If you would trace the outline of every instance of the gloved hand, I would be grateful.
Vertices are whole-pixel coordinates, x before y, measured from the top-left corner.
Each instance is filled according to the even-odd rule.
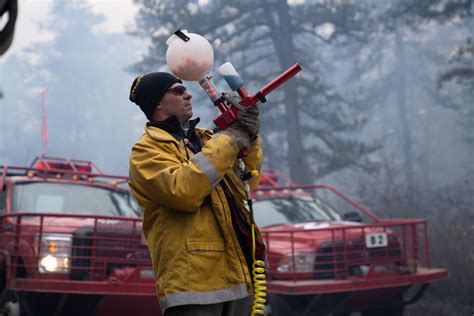
[[[225,134],[229,136],[235,140],[238,145],[240,150],[242,150],[246,149],[250,147],[250,141],[248,132],[237,122],[235,122],[235,123],[228,127],[222,130],[220,130],[216,133],[220,133]]]
[[[250,140],[253,141],[259,133],[260,124],[259,115],[259,111],[258,107],[254,106],[249,106],[244,110],[239,111],[237,115],[239,124],[248,132]]]

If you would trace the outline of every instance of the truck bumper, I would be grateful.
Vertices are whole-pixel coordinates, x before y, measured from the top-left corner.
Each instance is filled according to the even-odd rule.
[[[295,281],[291,280],[273,280],[269,281],[267,286],[268,292],[277,294],[294,295],[321,294],[358,291],[385,288],[392,288],[407,287],[416,284],[425,284],[440,280],[447,278],[448,274],[447,269],[429,268],[418,268],[417,273],[385,276],[356,277],[340,280],[299,280]]]
[[[115,295],[138,296],[145,296],[156,297],[156,283],[154,277],[147,273],[145,274],[140,272],[144,270],[133,268],[114,269],[112,275],[104,280],[97,281],[95,280],[74,280],[53,278],[54,276],[50,278],[12,278],[8,280],[7,285],[8,289],[18,291],[53,293],[88,294],[93,295]]]

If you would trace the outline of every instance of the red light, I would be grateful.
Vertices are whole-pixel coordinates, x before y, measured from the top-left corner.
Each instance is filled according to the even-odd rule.
[[[92,172],[92,170],[91,166],[87,165],[88,166],[79,166],[75,165],[75,166],[77,170],[77,171],[81,172],[85,172],[90,173]]]
[[[57,169],[64,170],[72,170],[72,167],[67,164],[61,163],[51,162],[47,163],[39,162],[36,164],[36,168],[43,170]]]
[[[41,163],[43,162],[38,162],[35,167],[38,169],[41,169],[43,170],[50,169],[46,167],[45,164]]]
[[[81,172],[91,173],[93,168],[89,165],[78,165],[74,164],[74,165],[70,164],[55,162],[50,162],[46,163],[42,162],[38,162],[35,167],[38,169],[45,170],[57,169],[60,170],[66,170],[73,171],[73,165],[76,170],[76,171]]]

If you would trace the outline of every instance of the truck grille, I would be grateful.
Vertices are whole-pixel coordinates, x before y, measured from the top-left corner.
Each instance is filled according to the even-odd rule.
[[[359,276],[363,277],[387,274],[396,275],[416,272],[419,267],[430,267],[430,257],[428,240],[427,236],[428,232],[426,221],[421,219],[405,220],[397,219],[344,227],[315,228],[278,230],[274,229],[263,231],[263,238],[266,243],[270,270],[270,278],[280,280],[314,280],[343,279]]]
[[[364,239],[356,239],[345,241],[327,242],[322,244],[316,254],[316,258],[314,268],[314,278],[319,280],[326,279],[343,278],[347,276],[355,276],[364,274],[364,267],[372,265],[400,265],[402,261],[402,252],[399,244],[393,237],[388,246],[383,248],[366,248]]]
[[[98,225],[95,227],[83,227],[76,230],[73,235],[73,239],[71,265],[71,278],[74,280],[97,279],[108,276],[115,268],[133,267],[146,265],[150,265],[150,257],[146,245],[142,242],[141,227],[138,229],[122,225],[104,226]]]
[[[131,293],[155,296],[155,282],[151,262],[146,243],[142,235],[142,220],[138,218],[84,215],[23,213],[3,215],[3,244],[11,243],[11,271],[9,282],[13,289],[20,289],[24,291],[46,291],[58,293],[113,293],[119,295],[127,295]]]

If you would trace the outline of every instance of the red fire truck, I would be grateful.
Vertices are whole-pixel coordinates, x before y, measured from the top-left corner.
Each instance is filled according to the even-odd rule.
[[[141,214],[126,185],[127,177],[104,174],[92,161],[39,157],[30,167],[0,166],[0,315],[26,315],[30,316],[71,315],[160,315],[155,293],[155,282],[148,251],[141,230]],[[360,311],[364,315],[403,315],[403,306],[418,300],[429,283],[447,277],[447,270],[431,268],[426,221],[421,219],[386,220],[379,217],[331,187],[322,185],[298,186],[276,172],[265,172],[258,189],[253,193],[256,222],[261,228],[267,247],[269,266],[267,270],[269,298],[268,315],[348,315],[353,311]],[[359,213],[342,213],[321,199],[319,191],[329,191],[372,220],[363,224]]]
[[[258,189],[253,193],[256,224],[260,226],[267,248],[269,267],[267,271],[269,299],[269,308],[273,316],[288,315],[327,315],[348,316],[353,312],[359,312],[364,316],[402,316],[406,305],[414,303],[422,297],[424,291],[430,283],[447,277],[447,269],[431,268],[427,223],[426,219],[381,219],[369,210],[328,185],[297,185],[278,172],[268,171],[263,176]],[[344,213],[321,198],[322,195],[333,203],[342,201],[356,211]],[[361,214],[369,220],[363,223]]]
[[[41,157],[36,159],[30,167],[0,166],[0,315],[82,315],[157,315],[159,308],[156,298],[154,277],[146,244],[142,236],[140,209],[129,193],[126,177],[106,175],[94,164],[88,161]]]

